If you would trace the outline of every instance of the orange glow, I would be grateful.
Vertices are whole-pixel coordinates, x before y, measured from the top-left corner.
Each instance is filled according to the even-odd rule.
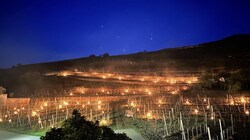
[[[149,111],[147,114],[147,117],[150,117],[151,115],[151,113]]]
[[[244,103],[246,102],[244,97],[241,97],[241,102]]]
[[[196,108],[194,111],[195,114],[198,114],[198,110]]]
[[[189,105],[191,104],[188,99],[187,101],[186,99],[186,104]]]
[[[134,106],[134,104],[135,103],[131,102],[131,106]]]
[[[65,102],[63,102],[66,107],[68,105],[68,103],[64,101]]]
[[[131,105],[132,107],[136,107],[136,104],[132,102]]]
[[[232,101],[231,100],[230,105],[234,105],[234,101]]]
[[[109,123],[104,119],[100,121],[100,125],[103,126],[105,126]]]
[[[67,73],[65,73],[61,74],[65,77],[67,76]]]
[[[32,116],[36,116],[37,114],[34,110],[32,113]]]
[[[171,94],[177,94],[177,92],[176,91],[172,91]]]
[[[249,115],[249,111],[247,109],[245,112],[246,115]]]
[[[157,102],[162,103],[162,101],[160,100]]]

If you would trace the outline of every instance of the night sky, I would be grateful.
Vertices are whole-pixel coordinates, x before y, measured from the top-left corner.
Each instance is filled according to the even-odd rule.
[[[87,1],[81,0],[71,0],[67,1],[59,0],[34,0],[30,1],[22,0],[0,0],[0,67],[10,67],[18,63],[25,64],[70,59],[88,56],[92,54],[99,55],[107,52],[111,55],[134,53],[146,50],[151,51],[165,48],[192,45],[221,39],[234,34],[250,34],[250,0],[185,0],[154,0],[150,1],[142,0],[91,0]]]

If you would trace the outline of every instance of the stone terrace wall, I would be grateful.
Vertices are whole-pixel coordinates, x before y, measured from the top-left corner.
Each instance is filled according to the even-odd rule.
[[[0,94],[0,108],[2,108],[6,106],[7,96],[7,94]]]
[[[30,98],[7,98],[6,103],[6,107],[8,108],[13,107],[13,108],[17,106],[25,107],[29,106],[30,102]]]

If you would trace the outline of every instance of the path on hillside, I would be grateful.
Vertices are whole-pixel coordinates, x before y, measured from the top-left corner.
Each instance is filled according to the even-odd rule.
[[[128,137],[129,137],[133,140],[145,140],[140,134],[133,129],[122,129],[118,130],[115,130],[115,133],[126,133]]]
[[[21,134],[19,134],[11,132],[4,131],[0,131],[0,140],[40,140],[40,137],[38,136],[33,136]],[[115,130],[116,133],[125,133],[133,140],[144,140],[144,138],[138,133],[134,130],[132,129],[122,129],[118,130]]]
[[[40,137],[38,136],[33,136],[21,134],[14,133],[5,131],[0,131],[0,140],[40,140]]]

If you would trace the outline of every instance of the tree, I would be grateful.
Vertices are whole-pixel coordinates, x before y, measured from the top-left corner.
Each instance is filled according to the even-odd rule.
[[[53,128],[49,131],[51,132],[46,132],[46,135],[41,137],[40,139],[43,140],[62,140],[64,135],[62,128]]]
[[[214,74],[210,72],[206,71],[203,71],[200,78],[199,79],[199,84],[201,88],[210,88],[211,89],[213,84],[215,80],[214,78],[215,78]]]
[[[95,122],[87,121],[83,115],[82,117],[80,113],[78,110],[74,110],[72,114],[72,118],[70,118],[64,121],[61,128],[53,128],[48,132],[45,133],[47,134],[39,139],[44,140],[113,140],[111,139],[120,140],[131,140],[130,138],[125,135],[127,134],[118,134],[114,133],[114,131],[106,126],[99,126],[99,122],[97,121]]]
[[[111,56],[108,54],[110,53],[105,53],[101,56],[104,58]]]
[[[89,58],[93,58],[98,57],[94,54],[93,54],[89,56]]]
[[[237,70],[237,71],[231,74],[230,79],[228,84],[228,88],[229,92],[233,91],[237,91],[242,90],[245,86],[245,89],[248,82],[248,76],[245,74],[247,73],[242,70]]]
[[[16,64],[16,67],[21,67],[22,65],[23,64],[20,63]]]
[[[219,88],[224,90],[228,90],[230,92],[241,91],[239,90],[249,89],[249,83],[250,83],[249,79],[250,75],[249,76],[249,71],[240,69],[239,70],[231,72],[222,72],[218,73],[204,72],[202,73],[200,78],[199,81],[199,86],[205,88],[209,88],[209,89],[213,88],[214,89]]]
[[[6,91],[6,89],[5,88],[0,86],[0,94],[4,94]]]
[[[217,77],[218,84],[221,89],[225,90],[229,88],[229,81],[231,74],[231,73],[223,71],[219,73],[218,73],[216,77]]]

